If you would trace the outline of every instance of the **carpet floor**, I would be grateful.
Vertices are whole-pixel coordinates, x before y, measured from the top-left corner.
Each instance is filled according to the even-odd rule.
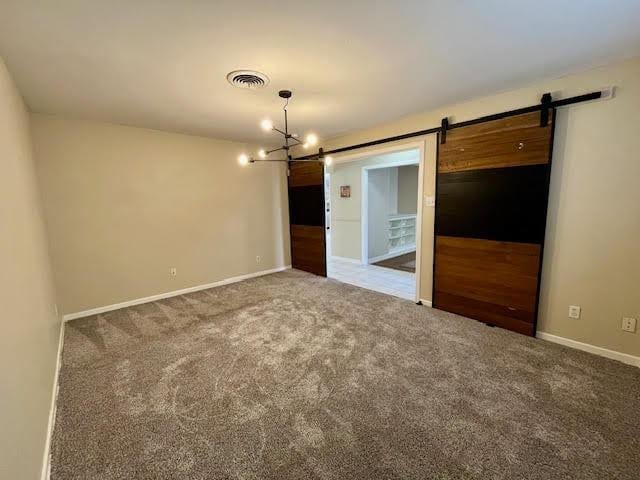
[[[52,448],[51,479],[83,479],[527,479],[639,479],[640,466],[640,369],[496,328],[400,299],[296,271],[285,272],[73,321],[66,324],[58,404]]]

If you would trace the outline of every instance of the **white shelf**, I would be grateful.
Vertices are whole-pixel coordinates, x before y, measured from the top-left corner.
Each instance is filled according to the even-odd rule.
[[[389,252],[392,253],[398,251],[409,251],[415,248],[416,240],[415,236],[416,218],[416,214],[396,214],[388,217],[388,240]]]
[[[409,219],[414,221],[415,223],[416,215],[417,214],[397,214],[393,215],[389,215],[388,219],[389,219],[390,222],[393,221],[405,219]]]

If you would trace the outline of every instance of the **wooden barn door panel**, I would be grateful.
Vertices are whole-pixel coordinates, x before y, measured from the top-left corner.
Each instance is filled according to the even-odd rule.
[[[534,335],[537,317],[540,273],[546,219],[554,114],[551,110],[548,124],[541,127],[541,112],[536,112],[459,128],[447,131],[446,142],[439,146],[437,176],[436,231],[433,303],[435,307],[528,335]]]
[[[324,201],[324,168],[321,162],[291,162],[289,166],[288,188],[289,198],[292,267],[318,275],[326,276],[326,251]]]
[[[435,280],[437,300],[437,308],[462,314],[495,325],[529,335],[533,335],[533,330],[540,256],[540,246],[533,244],[438,236],[436,240],[438,256],[435,272]]]
[[[483,169],[513,167],[529,165],[545,164],[549,163],[549,154],[551,143],[553,126],[551,121],[544,127],[540,127],[540,111],[488,122],[447,131],[446,142],[439,146],[438,172],[445,173]]]

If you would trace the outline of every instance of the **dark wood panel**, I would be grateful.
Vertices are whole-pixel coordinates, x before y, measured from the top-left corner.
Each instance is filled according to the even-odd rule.
[[[529,166],[463,171],[437,175],[436,224],[440,235],[529,243],[541,243],[544,237],[548,188],[549,164]]]
[[[300,225],[319,226],[323,226],[325,221],[325,210],[317,207],[324,204],[324,185],[308,185],[310,186],[289,187],[290,211],[290,220],[291,224]]]
[[[325,241],[325,232],[323,226],[315,226],[291,225],[292,267],[322,276],[326,276]]]
[[[324,185],[324,174],[323,165],[319,162],[293,162],[289,164],[289,187],[299,187],[315,185]]]
[[[496,325],[513,329],[522,333],[532,334],[534,330],[537,301],[537,292],[541,245],[442,236],[438,235],[436,241],[434,307]]]
[[[454,313],[492,325],[530,336],[535,335],[535,323],[518,318],[502,306],[475,300],[469,298],[451,294],[444,292],[439,292],[438,297],[438,306],[436,308]]]
[[[324,192],[324,165],[319,162],[290,162],[288,183],[291,243],[291,256],[293,268],[298,269],[326,277],[325,205]]]
[[[439,147],[438,172],[443,173],[492,168],[499,168],[515,166],[545,164],[549,162],[553,127],[553,115],[549,115],[549,124],[544,127],[540,127],[540,112],[535,112],[528,114],[521,115],[447,131],[446,143]]]

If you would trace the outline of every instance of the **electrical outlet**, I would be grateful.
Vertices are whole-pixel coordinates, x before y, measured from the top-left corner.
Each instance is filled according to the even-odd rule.
[[[636,318],[624,317],[622,319],[622,330],[625,331],[633,333],[636,331],[636,326],[637,322]]]
[[[570,307],[569,305],[569,310],[568,314],[569,318],[579,319],[581,314],[581,307],[572,305]]]
[[[171,268],[170,269],[170,275],[172,276],[176,276],[177,274],[177,268],[173,267]]]
[[[260,263],[261,261],[261,256],[257,255],[259,256],[256,256],[256,263]]]

